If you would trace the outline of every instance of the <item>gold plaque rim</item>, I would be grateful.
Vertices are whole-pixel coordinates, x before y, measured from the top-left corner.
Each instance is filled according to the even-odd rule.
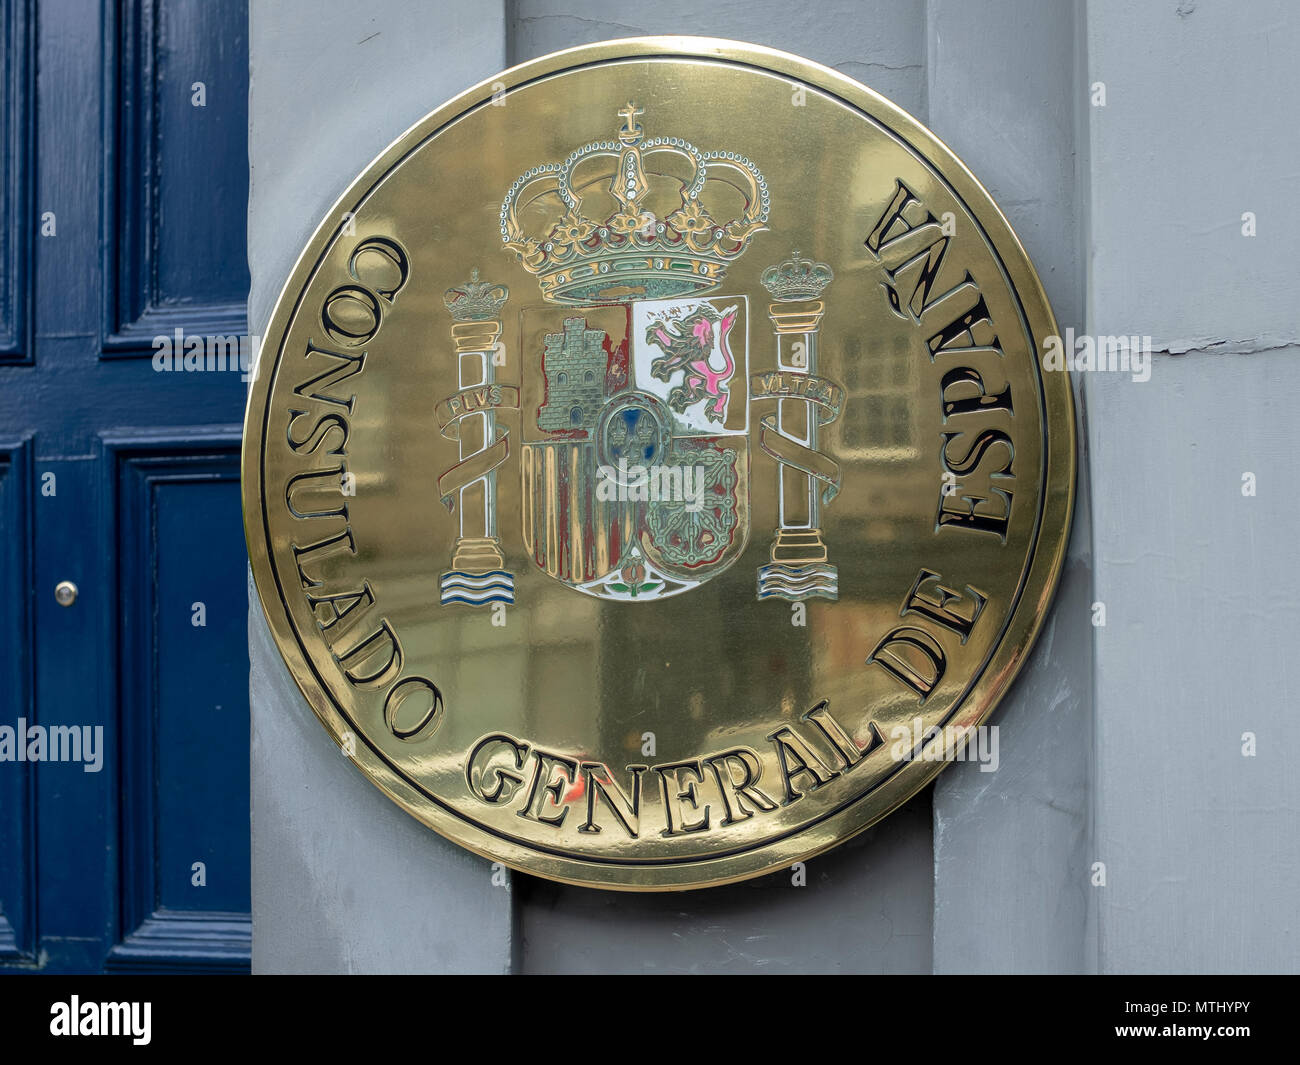
[[[890,128],[918,152],[958,195],[997,252],[1021,302],[1032,339],[1060,334],[1041,280],[1024,247],[988,191],[948,146],[918,120],[878,93],[828,67],[776,49],[717,38],[658,36],[620,39],[566,49],[514,67],[473,86],[414,123],[367,165],[331,207],[297,258],[269,317],[248,396],[241,459],[244,525],[254,583],[273,638],[298,687],[334,742],[341,746],[349,729],[331,694],[313,677],[274,578],[264,523],[258,442],[276,365],[297,298],[329,243],[336,237],[344,214],[400,159],[441,128],[498,94],[564,71],[614,60],[653,58],[714,61],[791,77],[838,99]],[[404,810],[446,838],[486,858],[530,874],[573,885],[627,891],[668,891],[718,886],[756,877],[829,850],[879,822],[930,783],[948,762],[911,761],[882,784],[860,794],[821,820],[741,851],[680,862],[613,863],[542,851],[505,839],[432,803],[362,744],[352,757],[368,780]],[[1043,625],[1063,569],[1072,520],[1077,474],[1074,396],[1068,371],[1046,373],[1038,366],[1046,443],[1038,534],[1030,550],[1023,587],[1000,640],[966,696],[947,721],[954,726],[978,726],[989,717],[1018,675]]]

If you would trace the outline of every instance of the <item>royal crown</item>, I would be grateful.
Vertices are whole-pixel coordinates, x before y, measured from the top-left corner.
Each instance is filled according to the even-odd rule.
[[[777,301],[784,302],[817,299],[822,291],[833,279],[833,272],[827,264],[801,258],[797,249],[789,259],[767,268],[760,277],[760,282]]]
[[[764,177],[754,163],[735,152],[703,151],[678,137],[646,138],[636,118],[644,112],[631,103],[617,113],[625,120],[616,140],[593,142],[574,151],[562,162],[535,166],[513,183],[501,206],[500,229],[503,243],[539,281],[544,300],[573,305],[678,297],[708,291],[722,282],[727,264],[742,255],[754,235],[766,229],[770,196]]]
[[[444,304],[455,321],[481,321],[500,318],[501,309],[509,297],[509,289],[505,286],[479,280],[479,270],[473,268],[470,281],[460,286],[448,289],[444,294]]]

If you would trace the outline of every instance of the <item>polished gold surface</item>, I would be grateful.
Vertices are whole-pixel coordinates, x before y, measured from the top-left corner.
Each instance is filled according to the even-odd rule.
[[[303,252],[271,317],[250,395],[242,463],[246,528],[256,583],[275,639],[314,712],[361,771],[415,817],[463,846],[541,876],[598,887],[671,890],[734,881],[792,863],[838,843],[896,808],[947,764],[928,755],[986,718],[1017,672],[1043,618],[1063,560],[1074,486],[1074,423],[1068,375],[1042,371],[1035,353],[1057,329],[1034,268],[988,194],[940,141],[892,104],[838,73],[773,50],[715,40],[653,37],[578,48],[521,66],[468,91],[407,130],[343,195]]]

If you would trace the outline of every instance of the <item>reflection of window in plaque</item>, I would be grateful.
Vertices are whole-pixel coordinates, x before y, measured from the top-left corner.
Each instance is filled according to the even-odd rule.
[[[865,356],[857,341],[850,339],[845,344],[846,355],[843,384],[850,399],[845,405],[841,419],[831,431],[838,433],[838,446],[843,448],[845,454],[860,458],[913,457],[917,455],[916,428],[909,405],[909,372],[905,357],[886,358]]]

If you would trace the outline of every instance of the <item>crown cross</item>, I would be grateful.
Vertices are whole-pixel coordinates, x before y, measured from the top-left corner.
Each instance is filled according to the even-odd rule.
[[[645,113],[644,109],[637,108],[634,102],[630,101],[625,107],[616,113],[624,119],[624,127],[619,132],[620,140],[624,143],[633,143],[641,137],[643,130],[639,123],[635,123],[635,118]]]

